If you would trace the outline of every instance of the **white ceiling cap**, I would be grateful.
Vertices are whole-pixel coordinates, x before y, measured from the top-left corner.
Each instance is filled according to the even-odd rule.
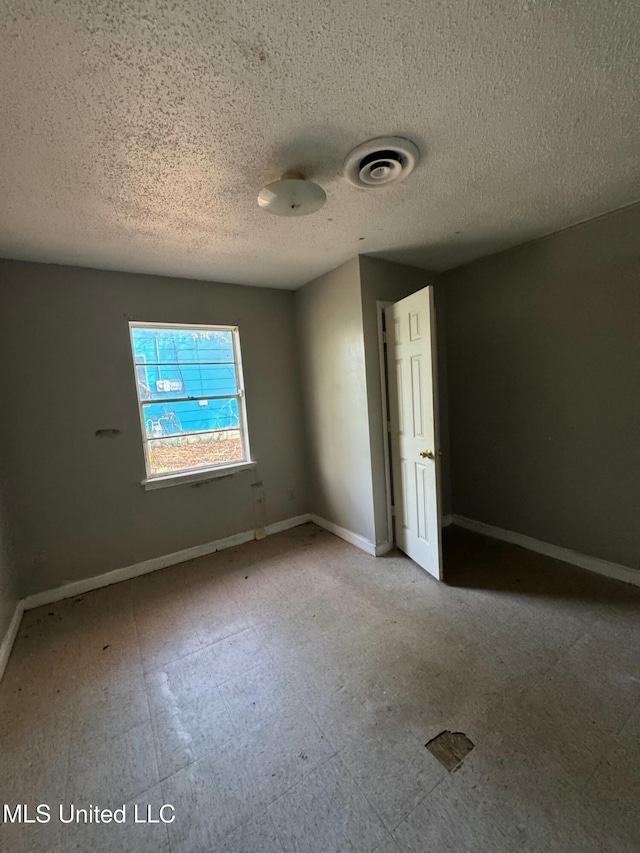
[[[262,189],[258,195],[258,205],[267,212],[285,217],[305,216],[316,212],[323,207],[326,201],[326,192],[317,184],[307,180],[299,173],[287,173],[279,180],[271,183]]]

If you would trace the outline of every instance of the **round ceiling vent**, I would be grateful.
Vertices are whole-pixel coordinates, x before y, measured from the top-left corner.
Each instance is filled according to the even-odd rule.
[[[361,144],[351,151],[345,159],[343,169],[344,176],[354,186],[364,189],[372,189],[405,179],[413,170],[419,161],[419,150],[410,140],[399,137],[380,137]]]

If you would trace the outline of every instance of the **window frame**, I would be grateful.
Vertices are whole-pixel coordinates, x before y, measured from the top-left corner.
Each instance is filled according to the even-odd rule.
[[[240,342],[239,326],[234,325],[200,324],[136,321],[129,321],[129,336],[133,368],[134,382],[143,448],[146,475],[142,483],[145,488],[156,488],[180,482],[188,483],[211,479],[232,474],[254,467],[256,463],[251,458],[246,407],[246,398]],[[141,363],[137,363],[133,334],[134,328],[176,329],[231,332],[236,383],[236,394],[205,395],[197,397],[167,397],[157,401],[141,400],[139,392],[138,367],[142,364],[147,367],[153,363],[145,361]],[[235,462],[193,467],[157,474],[151,473],[149,450],[151,441],[163,440],[158,438],[148,438],[146,428],[143,406],[151,402],[174,403],[191,400],[235,399],[237,402],[243,459]],[[216,430],[201,430],[188,434],[205,434]],[[176,366],[185,364],[177,361]]]

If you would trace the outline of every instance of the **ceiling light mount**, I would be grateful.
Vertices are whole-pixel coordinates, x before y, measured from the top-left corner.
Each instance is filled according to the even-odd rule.
[[[349,153],[345,159],[343,166],[344,177],[353,185],[362,189],[372,189],[403,180],[412,172],[419,162],[420,156],[418,148],[410,140],[400,137],[380,137],[368,141],[358,146]]]
[[[307,180],[299,172],[286,172],[281,179],[270,184],[263,188],[258,195],[258,205],[268,212],[276,215],[289,217],[309,215],[320,209],[326,203],[326,193],[319,185]]]

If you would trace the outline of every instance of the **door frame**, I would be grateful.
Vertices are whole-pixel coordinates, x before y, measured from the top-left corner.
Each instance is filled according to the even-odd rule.
[[[384,440],[384,463],[385,485],[385,497],[387,521],[387,541],[390,548],[395,547],[394,508],[392,498],[392,484],[390,446],[390,434],[388,390],[384,309],[394,304],[392,301],[376,300],[377,314],[379,363],[380,371],[382,425]]]

